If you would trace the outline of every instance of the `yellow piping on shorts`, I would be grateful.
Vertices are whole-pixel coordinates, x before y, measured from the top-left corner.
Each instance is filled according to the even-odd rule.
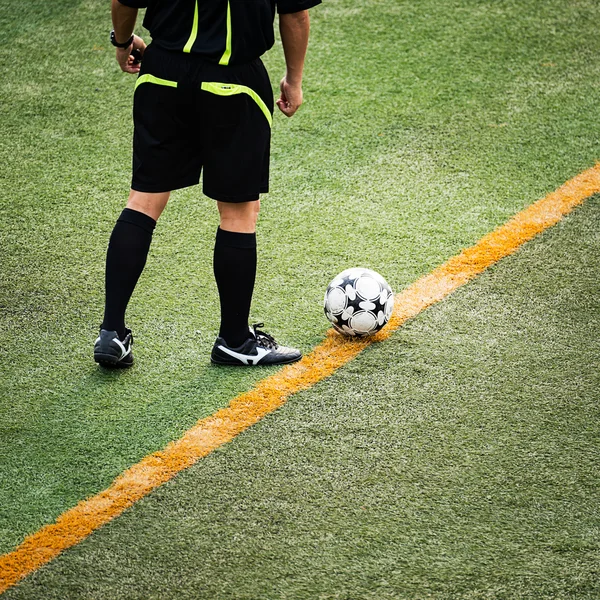
[[[135,85],[135,89],[143,83],[152,83],[165,86],[172,87],[177,87],[177,82],[156,77],[150,74],[145,74],[140,76],[139,76],[137,80]]]
[[[225,83],[213,82],[204,82],[201,86],[202,90],[221,96],[230,96],[244,93],[249,95],[257,104],[266,118],[270,126],[272,126],[272,116],[268,108],[260,96],[255,91],[245,85]]]

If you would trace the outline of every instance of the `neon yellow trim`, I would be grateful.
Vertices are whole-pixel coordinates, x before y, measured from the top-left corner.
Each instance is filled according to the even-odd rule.
[[[219,62],[220,65],[228,65],[231,55],[231,39],[232,35],[231,26],[231,11],[230,4],[229,0],[228,0],[227,9],[227,25],[226,46],[225,50]]]
[[[192,30],[189,38],[186,44],[183,49],[183,53],[190,53],[193,45],[196,39],[198,31],[198,0],[196,0],[195,5],[194,17],[193,21]]]
[[[222,96],[230,96],[244,93],[249,95],[256,103],[266,118],[270,126],[272,126],[272,116],[268,108],[260,96],[255,91],[248,87],[243,85],[226,83],[212,82],[203,82],[201,86],[201,90]]]
[[[143,83],[151,83],[171,87],[177,87],[177,82],[156,77],[150,74],[144,74],[146,75],[139,76],[137,80],[135,85],[135,89]]]

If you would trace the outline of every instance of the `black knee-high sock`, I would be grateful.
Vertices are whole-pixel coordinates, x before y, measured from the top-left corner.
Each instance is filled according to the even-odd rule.
[[[125,312],[132,293],[145,265],[156,221],[149,216],[141,212],[125,208],[117,221],[110,238],[106,259],[105,296],[105,309],[103,323],[101,327],[108,330],[114,330],[123,338],[125,334]]]
[[[248,322],[255,280],[257,260],[256,239],[256,234],[230,232],[219,228],[217,232],[214,253],[214,273],[220,297],[221,313],[221,323],[219,335],[224,338],[230,347],[238,347],[249,337]]]

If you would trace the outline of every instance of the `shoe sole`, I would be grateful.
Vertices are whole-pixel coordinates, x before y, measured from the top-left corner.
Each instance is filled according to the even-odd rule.
[[[288,360],[272,363],[245,364],[241,362],[220,362],[219,360],[215,360],[211,355],[211,363],[220,366],[246,367],[262,367],[283,365],[290,364],[297,362],[301,360],[302,356]]]
[[[104,367],[111,368],[130,368],[133,364],[133,360],[129,363],[125,363],[116,359],[113,355],[99,354],[95,354],[94,359],[97,363]]]

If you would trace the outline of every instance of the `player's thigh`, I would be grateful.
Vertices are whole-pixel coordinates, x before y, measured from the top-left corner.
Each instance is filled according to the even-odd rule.
[[[137,85],[134,98],[134,143],[132,188],[137,191],[154,193],[169,191],[198,183],[202,164],[201,152],[194,135],[195,97],[191,90],[182,90],[171,86],[156,84],[148,81]]]
[[[216,95],[207,94],[203,102],[206,114],[212,116],[204,134],[204,191],[209,197],[226,202],[244,202],[258,199],[259,194],[268,191],[268,174],[270,139],[270,124],[253,99],[246,94],[220,97]]]
[[[268,191],[270,144],[273,107],[273,93],[267,73],[260,60],[250,64],[223,70],[216,69],[206,74],[215,80],[202,82],[201,107],[203,123],[204,167],[204,192],[213,199],[230,202],[244,202],[258,199],[259,195]]]

